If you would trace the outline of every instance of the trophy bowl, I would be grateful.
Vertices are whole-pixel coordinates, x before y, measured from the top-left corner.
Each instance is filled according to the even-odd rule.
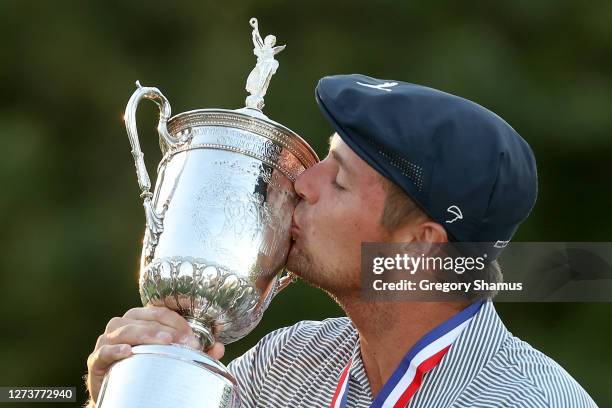
[[[183,141],[180,145],[164,147],[165,153],[159,167],[157,184],[151,201],[152,225],[146,227],[141,260],[140,292],[143,305],[164,306],[176,311],[186,318],[206,348],[216,339],[225,344],[241,338],[251,331],[260,320],[270,301],[280,288],[279,273],[283,270],[290,246],[290,224],[297,197],[292,185],[298,175],[317,161],[316,155],[302,139],[288,129],[266,118],[260,112],[245,109],[237,111],[219,110],[199,110],[182,113],[170,119],[167,124],[168,134]]]

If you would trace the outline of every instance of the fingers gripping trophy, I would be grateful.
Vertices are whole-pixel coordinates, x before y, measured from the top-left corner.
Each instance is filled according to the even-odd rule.
[[[257,64],[248,77],[246,107],[238,110],[200,109],[181,113],[172,117],[169,102],[157,88],[138,85],[126,107],[125,121],[144,207],[146,222],[140,268],[139,290],[143,305],[164,306],[179,313],[188,321],[201,345],[196,349],[177,344],[165,345],[141,345],[133,347],[131,356],[114,364],[105,378],[96,405],[104,408],[143,407],[236,407],[239,403],[239,390],[234,379],[223,364],[204,353],[215,341],[227,344],[242,338],[256,326],[273,297],[293,279],[289,273],[281,278],[290,245],[290,224],[297,197],[292,185],[298,175],[318,161],[316,154],[298,134],[263,115],[264,96],[279,63],[273,57],[285,47],[275,47],[275,37],[270,35],[262,41],[256,20],[250,20]],[[136,108],[142,99],[150,99],[158,105],[160,114],[157,130],[163,156],[158,168],[158,177],[153,191],[140,146],[136,125]]]

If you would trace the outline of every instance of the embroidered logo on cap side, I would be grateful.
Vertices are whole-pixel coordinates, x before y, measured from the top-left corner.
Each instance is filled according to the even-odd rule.
[[[459,219],[463,219],[463,216],[461,211],[459,207],[455,205],[452,205],[446,209],[448,212],[455,216],[456,217],[451,220],[447,220],[444,222],[448,223],[452,223]]]
[[[504,240],[499,240],[495,242],[494,247],[497,248],[505,248],[508,244],[511,241],[507,240],[503,241]]]
[[[359,85],[388,92],[392,91],[391,87],[398,85],[398,83],[396,82],[386,82],[382,84],[374,85],[376,84],[367,84],[359,82],[355,82]]]

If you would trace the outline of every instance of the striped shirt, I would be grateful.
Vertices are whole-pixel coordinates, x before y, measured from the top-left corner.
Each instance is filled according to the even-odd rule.
[[[475,407],[539,407],[570,408],[597,407],[595,403],[580,385],[558,364],[509,332],[497,314],[492,302],[486,302],[455,341],[440,363],[425,375],[421,386],[409,403],[408,408]],[[373,398],[361,357],[358,333],[347,317],[314,321],[302,321],[290,327],[279,329],[267,335],[242,356],[232,361],[228,367],[238,382],[242,407],[329,407],[341,373],[352,356],[353,362],[348,385],[347,407],[369,408]]]

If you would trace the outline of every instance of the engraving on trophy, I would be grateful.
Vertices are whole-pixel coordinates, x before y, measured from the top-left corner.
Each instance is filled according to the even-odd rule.
[[[168,123],[168,128],[171,133],[179,132],[187,128],[193,128],[193,132],[202,135],[208,134],[206,129],[198,130],[196,128],[225,127],[235,129],[239,129],[265,138],[274,142],[283,148],[290,151],[305,168],[315,164],[316,160],[313,161],[312,149],[303,143],[298,143],[299,136],[293,134],[287,129],[281,129],[272,124],[256,120],[241,114],[236,114],[224,113],[217,111],[210,111],[198,113],[198,111],[194,111],[178,115]],[[191,144],[167,153],[162,160],[162,163],[170,159],[172,155],[190,148],[195,148],[195,144]],[[293,181],[298,174],[292,174],[291,177]]]
[[[281,185],[277,180],[278,176],[273,177],[273,167],[263,163],[259,163],[254,161],[247,167],[242,166],[238,160],[230,161],[224,161],[216,160],[211,162],[212,165],[234,169],[238,172],[251,176],[260,177],[261,181],[276,189],[280,189]]]
[[[236,138],[235,135],[230,135],[226,132],[212,130],[208,129],[208,136],[216,136],[212,142],[221,145],[230,146],[264,157],[269,160],[274,161],[283,149],[270,140],[263,140],[258,136],[245,133],[242,138]]]
[[[221,397],[221,403],[220,401],[221,406],[226,407],[224,406],[229,406],[232,401],[232,388],[228,386],[225,386]]]
[[[206,128],[202,127],[193,129],[193,135],[205,136],[205,138],[198,141],[205,141],[207,145],[215,144],[229,148],[236,148],[260,156],[264,157],[269,160],[275,160],[277,155],[282,151],[282,147],[277,145],[272,141],[263,138],[253,134],[244,133],[239,137],[234,133],[228,132],[227,128],[220,128],[210,127]],[[198,148],[199,144],[194,144],[188,147],[191,149]]]
[[[306,168],[303,164],[296,160],[293,154],[289,151],[283,150],[279,156],[277,162],[278,168],[284,169],[286,173],[291,174],[297,175],[293,178],[290,177],[290,180],[294,182],[296,177],[300,175]]]
[[[236,188],[230,183],[220,183],[205,185],[199,190],[194,199],[199,204],[194,208],[193,219],[197,233],[203,246],[214,251],[220,256],[230,256],[233,248],[224,245],[231,242],[261,242],[258,248],[263,255],[271,256],[278,245],[279,238],[282,222],[261,193],[255,192],[242,191]],[[220,214],[223,214],[223,222],[216,225],[217,229],[213,229],[210,222],[202,218],[199,214]],[[228,241],[227,233],[232,233],[233,239]],[[267,193],[275,188],[268,184]],[[227,170],[222,177],[227,177]]]
[[[276,73],[279,63],[275,59],[275,55],[282,51],[286,46],[275,46],[277,38],[273,35],[267,35],[263,40],[259,32],[257,18],[251,18],[249,22],[253,28],[252,35],[252,39],[254,46],[253,52],[257,57],[257,61],[256,65],[247,78],[246,89],[250,94],[246,99],[246,107],[249,108],[260,110],[264,107],[264,98],[272,76]]]

